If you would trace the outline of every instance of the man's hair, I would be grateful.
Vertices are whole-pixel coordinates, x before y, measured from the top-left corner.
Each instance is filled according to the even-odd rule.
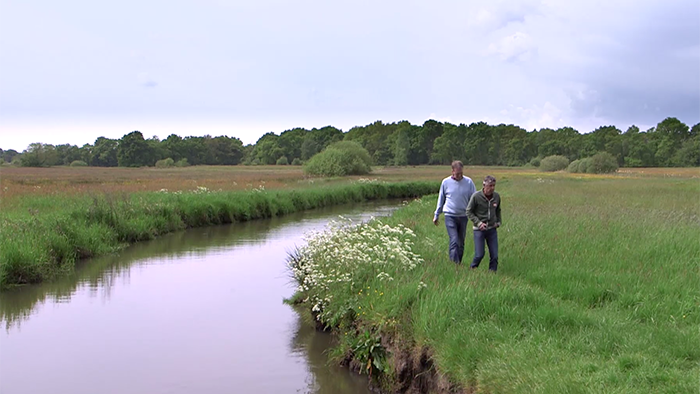
[[[452,169],[461,168],[463,168],[463,163],[460,161],[458,160],[454,160],[451,165]]]
[[[490,184],[488,185],[495,184],[496,184],[496,178],[490,175],[489,175],[485,177],[483,181],[484,184]]]

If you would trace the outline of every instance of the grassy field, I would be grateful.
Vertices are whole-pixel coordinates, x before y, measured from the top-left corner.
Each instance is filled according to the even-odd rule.
[[[487,262],[475,271],[457,267],[447,259],[448,239],[442,223],[437,228],[430,223],[437,196],[423,197],[379,224],[369,224],[357,230],[341,229],[321,235],[319,244],[313,240],[291,260],[292,271],[301,286],[295,300],[305,300],[323,322],[334,327],[340,340],[336,354],[340,359],[352,357],[361,370],[383,373],[385,386],[397,388],[408,359],[417,359],[427,351],[439,374],[468,393],[697,393],[700,382],[700,187],[697,169],[670,172],[642,169],[611,176],[571,176],[564,174],[517,173],[490,169],[499,179],[497,188],[503,199],[504,226],[499,230],[500,252],[499,273],[487,273]],[[465,260],[469,260],[474,247],[468,235]],[[471,175],[484,169],[469,169],[464,173]]]
[[[304,176],[300,166],[194,166],[193,167],[160,169],[154,168],[53,167],[47,168],[0,167],[0,207],[10,209],[24,197],[40,195],[58,196],[63,195],[83,196],[88,195],[119,194],[159,190],[178,191],[197,190],[199,186],[211,190],[240,191],[263,187],[267,189],[284,189],[297,188],[320,183],[343,183],[343,179],[321,180]],[[377,167],[369,177],[390,182],[412,180],[437,180],[450,174],[449,166],[421,166],[417,167]],[[649,177],[700,178],[700,168],[625,168],[612,177]],[[490,173],[500,176],[552,176],[533,169],[498,167],[467,167],[465,174],[477,180]],[[582,177],[591,177],[591,175],[577,174]],[[350,177],[355,180],[361,177]]]

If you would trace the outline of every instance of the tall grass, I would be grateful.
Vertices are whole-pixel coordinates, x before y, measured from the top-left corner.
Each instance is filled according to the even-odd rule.
[[[356,288],[368,289],[354,299],[346,320],[337,324],[341,347],[337,353],[352,356],[369,334],[375,347],[384,334],[399,338],[405,348],[421,349],[427,347],[439,372],[466,390],[494,393],[696,393],[700,374],[700,270],[700,204],[700,184],[694,180],[658,179],[577,179],[560,177],[549,179],[512,178],[498,183],[503,202],[504,226],[499,230],[500,252],[499,272],[493,276],[484,269],[471,271],[448,262],[448,239],[443,226],[434,227],[430,221],[435,202],[434,196],[412,203],[384,221],[390,226],[404,225],[416,234],[412,252],[422,256],[424,263],[388,282],[366,276],[354,277]],[[316,297],[346,300],[347,296],[317,293]],[[474,247],[468,235],[465,261]],[[389,354],[383,364],[391,364],[396,354]]]
[[[16,284],[41,282],[71,270],[77,259],[103,254],[130,243],[151,239],[162,234],[190,227],[238,222],[281,215],[302,210],[358,201],[387,198],[414,197],[434,192],[440,186],[435,182],[414,182],[388,183],[372,181],[358,181],[350,184],[327,187],[311,187],[295,190],[267,191],[261,188],[246,192],[212,192],[203,187],[191,192],[153,192],[96,196],[26,197],[21,207],[0,213],[0,287]]]

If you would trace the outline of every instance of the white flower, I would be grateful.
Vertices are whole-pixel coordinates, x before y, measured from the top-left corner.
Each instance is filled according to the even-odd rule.
[[[381,273],[377,275],[377,279],[378,279],[381,281],[387,280],[389,281],[393,281],[393,278],[388,274],[384,272],[381,272]]]

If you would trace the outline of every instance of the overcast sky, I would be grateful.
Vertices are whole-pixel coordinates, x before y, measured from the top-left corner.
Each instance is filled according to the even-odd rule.
[[[690,125],[700,122],[700,0],[687,0],[440,1],[353,1],[182,0],[154,1],[0,0],[0,148],[23,150],[32,142],[82,144],[93,143],[97,137],[119,138],[136,129],[146,136],[229,135],[253,144],[265,132],[280,132],[295,127],[311,128],[332,125],[346,131],[355,125],[406,120],[418,125],[430,118],[457,124],[477,121],[517,124],[527,129],[571,126],[583,133],[611,123],[624,131],[633,123],[645,130],[671,115]]]

